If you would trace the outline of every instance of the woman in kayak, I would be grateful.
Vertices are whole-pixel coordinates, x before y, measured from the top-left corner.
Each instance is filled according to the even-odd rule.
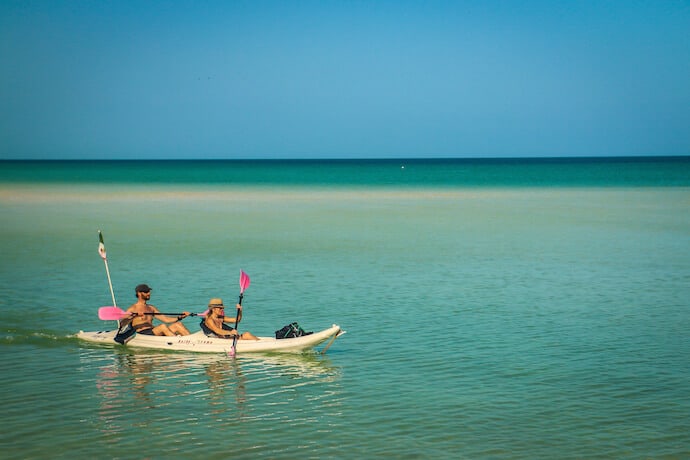
[[[137,297],[137,302],[130,306],[127,311],[130,315],[131,326],[137,333],[147,335],[165,336],[188,335],[190,334],[189,330],[179,321],[191,314],[188,312],[184,312],[176,318],[158,314],[154,316],[153,313],[159,313],[157,308],[147,303],[151,296],[151,288],[145,284],[140,284],[135,289],[135,294]],[[154,317],[164,323],[154,327],[153,322]]]
[[[236,318],[230,317],[224,315],[224,307],[222,299],[218,298],[212,298],[209,302],[208,308],[208,313],[204,320],[200,323],[201,328],[207,336],[232,339],[231,338],[239,335],[238,339],[251,340],[257,340],[259,339],[248,331],[238,335],[238,331],[224,323],[236,323]],[[240,304],[236,305],[237,311],[237,319],[241,320],[242,316],[242,308]]]

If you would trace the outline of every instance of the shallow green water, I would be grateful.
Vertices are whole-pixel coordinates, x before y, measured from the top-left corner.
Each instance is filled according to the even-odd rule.
[[[690,189],[684,186],[567,186],[397,187],[189,184],[31,184],[10,181],[0,184],[0,209],[4,220],[0,234],[0,307],[5,314],[0,336],[0,363],[4,371],[0,401],[5,410],[6,427],[0,434],[3,458],[76,457],[139,458],[225,458],[230,454],[245,458],[681,458],[689,456],[690,308]],[[237,298],[240,267],[251,276],[241,328],[266,336],[294,319],[313,331],[338,322],[348,332],[324,355],[238,357],[148,352],[83,344],[70,336],[76,332],[113,326],[97,320],[97,308],[112,303],[102,260],[97,255],[97,229],[104,232],[117,304],[124,308],[134,301],[133,286],[144,281],[154,287],[152,303],[166,310],[202,311],[209,297]]]

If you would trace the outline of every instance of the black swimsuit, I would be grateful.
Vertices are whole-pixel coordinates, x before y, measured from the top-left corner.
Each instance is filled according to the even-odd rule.
[[[155,335],[153,331],[153,327],[152,324],[148,323],[140,323],[142,324],[138,324],[135,328],[135,331],[140,334],[149,335]]]
[[[205,335],[209,337],[223,338],[228,339],[233,337],[222,336],[219,336],[215,333],[205,324],[205,320],[200,321],[200,326]],[[232,331],[236,330],[235,329],[223,323],[222,326],[223,330]]]

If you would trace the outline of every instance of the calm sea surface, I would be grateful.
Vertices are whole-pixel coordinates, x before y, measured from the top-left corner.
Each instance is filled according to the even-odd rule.
[[[0,404],[5,422],[0,433],[0,458],[253,458],[682,459],[690,454],[690,158],[602,160],[194,162],[0,162],[0,308],[4,315],[0,333]],[[337,323],[347,332],[324,354],[237,356],[158,352],[84,344],[72,336],[78,331],[113,328],[97,318],[98,307],[112,303],[103,262],[97,254],[98,230],[103,230],[117,305],[124,309],[135,300],[133,287],[142,282],[153,286],[152,303],[163,310],[202,312],[211,296],[237,301],[240,268],[251,276],[241,329],[266,336],[293,320],[312,331]],[[190,317],[184,324],[196,331],[199,324]]]

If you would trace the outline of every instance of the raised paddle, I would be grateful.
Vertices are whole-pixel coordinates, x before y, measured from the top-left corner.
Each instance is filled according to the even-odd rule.
[[[107,276],[110,291],[114,307],[117,308],[111,279],[108,264],[105,246],[103,236],[101,231],[99,228],[98,233],[99,237],[99,241],[98,252],[101,258],[103,259]],[[119,342],[124,344],[124,343],[117,339],[123,331],[130,325],[125,323],[120,322],[121,317],[117,318],[112,318],[118,321],[118,327],[117,334],[115,340]]]
[[[244,271],[240,270],[240,280],[239,278],[240,291],[238,304],[241,306],[242,305],[243,295],[244,290],[248,288],[250,284],[250,278]],[[235,327],[237,334],[233,337],[233,341],[231,349],[229,353],[231,357],[235,357],[236,345],[239,334],[240,310],[241,309],[237,309],[236,319],[235,323]]]
[[[119,320],[129,316],[129,313],[115,306],[105,306],[99,308],[98,314],[100,320]],[[183,313],[163,313],[160,312],[156,313],[146,313],[152,315],[179,316]],[[206,316],[206,312],[196,314],[198,313],[192,313],[188,316]]]
[[[104,245],[104,241],[102,233],[100,230],[98,230],[99,240],[98,252],[101,258],[103,259],[105,266],[108,282],[112,299],[113,301],[113,305],[116,305],[116,303],[113,289],[106,255],[106,250]]]

